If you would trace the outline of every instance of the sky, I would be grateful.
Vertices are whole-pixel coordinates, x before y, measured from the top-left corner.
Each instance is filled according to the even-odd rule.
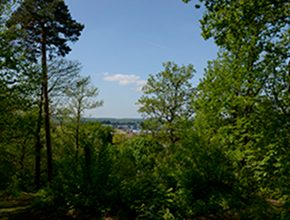
[[[201,36],[201,30],[199,22],[203,14],[202,9],[195,9],[194,4],[185,4],[180,0],[65,0],[73,18],[85,25],[85,27],[79,40],[71,46],[72,50],[67,59],[80,61],[82,65],[81,76],[91,76],[92,84],[99,89],[99,98],[105,102],[103,106],[85,113],[86,116],[94,117],[133,118],[140,118],[137,102],[142,95],[141,88],[145,84],[149,74],[156,74],[162,71],[164,62],[172,61],[179,65],[194,64],[196,71],[192,84],[197,85],[203,74],[208,61],[216,57],[217,49],[212,40],[204,40]]]

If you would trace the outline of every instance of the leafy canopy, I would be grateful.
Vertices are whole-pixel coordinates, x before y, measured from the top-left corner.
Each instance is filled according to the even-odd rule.
[[[179,67],[176,63],[168,62],[164,64],[164,70],[155,75],[150,75],[145,86],[143,88],[144,95],[140,98],[138,102],[140,106],[139,112],[141,112],[145,118],[150,119],[151,121],[151,129],[157,129],[168,134],[172,140],[170,141],[175,142],[177,139],[177,124],[192,118],[193,114],[192,106],[193,88],[191,81],[194,71],[195,71],[192,65],[184,66]],[[156,128],[152,128],[153,123]]]
[[[7,26],[14,29],[19,33],[23,40],[19,43],[27,48],[33,55],[40,53],[40,43],[45,43],[51,53],[55,52],[59,55],[64,56],[69,53],[71,49],[68,44],[68,41],[74,42],[77,41],[84,26],[72,19],[67,6],[63,0],[24,0],[22,3],[12,15],[8,21]],[[46,34],[46,42],[43,42],[43,34]]]

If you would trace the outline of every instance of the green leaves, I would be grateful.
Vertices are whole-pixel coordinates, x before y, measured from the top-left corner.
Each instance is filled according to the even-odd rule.
[[[98,89],[90,84],[90,80],[89,76],[84,78],[79,78],[74,81],[71,86],[67,88],[64,92],[69,99],[70,100],[66,103],[67,107],[70,111],[72,116],[80,119],[85,109],[93,109],[102,106],[103,102],[103,101],[96,100],[97,97],[99,93]]]
[[[289,133],[289,92],[289,58],[289,36],[289,3],[283,0],[275,2],[266,0],[258,1],[254,0],[246,1],[227,0],[223,1],[205,0],[204,4],[206,11],[201,22],[204,39],[213,38],[221,49],[217,59],[209,63],[204,78],[197,88],[194,104],[195,116],[194,122],[198,135],[204,140],[204,144],[210,151],[217,147],[225,153],[232,164],[236,178],[236,187],[249,192],[247,196],[254,196],[282,198],[290,193],[286,189],[289,185],[289,173],[284,171],[289,170],[288,156],[290,138]],[[248,210],[252,218],[270,215],[265,202],[258,202],[256,206]],[[285,161],[284,165],[281,161]]]
[[[25,0],[20,5],[7,22],[7,26],[15,30],[20,34],[17,38],[20,44],[26,48],[31,54],[31,58],[35,59],[35,57],[40,51],[40,43],[46,43],[51,55],[57,54],[58,55],[64,56],[70,52],[70,48],[67,44],[69,40],[73,42],[77,41],[84,26],[72,19],[67,6],[63,1],[53,0],[55,1],[46,1],[42,0],[38,1],[32,0]],[[46,42],[43,42],[43,34],[46,34]]]
[[[155,75],[150,75],[143,89],[144,95],[139,99],[138,104],[141,106],[139,110],[151,123],[147,122],[147,129],[152,130],[157,129],[161,135],[165,135],[165,137],[170,139],[172,144],[177,141],[179,135],[178,123],[190,120],[193,114],[192,105],[194,88],[192,86],[191,81],[194,71],[193,65],[183,66],[180,67],[172,62],[164,63],[164,71],[161,72]],[[151,129],[148,126],[149,124],[154,125]]]

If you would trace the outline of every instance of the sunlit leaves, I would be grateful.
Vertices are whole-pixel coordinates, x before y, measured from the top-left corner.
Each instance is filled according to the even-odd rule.
[[[180,67],[172,62],[164,63],[164,70],[156,75],[150,75],[143,89],[144,95],[139,100],[140,107],[139,111],[147,118],[151,120],[151,125],[155,124],[154,129],[158,129],[161,134],[165,132],[166,136],[174,143],[178,138],[178,123],[192,119],[193,113],[192,105],[194,89],[191,82],[194,71],[193,65],[183,66]]]

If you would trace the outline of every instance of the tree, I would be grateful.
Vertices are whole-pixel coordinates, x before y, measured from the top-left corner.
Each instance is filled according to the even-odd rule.
[[[48,64],[48,71],[49,73],[48,78],[50,86],[49,86],[48,90],[50,97],[51,95],[51,100],[50,100],[53,106],[56,105],[61,105],[63,101],[64,102],[63,98],[66,98],[66,91],[70,88],[74,86],[77,80],[79,80],[80,76],[81,67],[81,63],[77,61],[72,61],[64,59],[52,59]]]
[[[172,62],[168,62],[163,65],[165,70],[155,75],[150,75],[145,86],[143,88],[144,95],[139,99],[138,104],[141,106],[139,110],[146,118],[151,120],[151,124],[162,133],[168,138],[172,144],[178,142],[180,129],[177,128],[181,122],[185,122],[191,119],[193,115],[192,102],[193,93],[194,89],[190,81],[193,77],[194,69],[192,65],[184,66],[180,67]]]
[[[275,1],[265,0],[238,1],[234,0],[217,1],[211,0],[202,0],[206,10],[201,22],[204,39],[213,38],[221,49],[219,57],[214,61],[210,62],[204,78],[199,86],[195,103],[196,117],[196,126],[201,134],[207,134],[207,142],[212,145],[222,145],[226,153],[232,157],[241,185],[248,187],[247,191],[254,195],[258,194],[266,197],[287,198],[290,179],[285,177],[290,165],[287,161],[282,165],[281,161],[286,161],[289,154],[290,133],[289,128],[290,119],[289,42],[289,2],[284,0]]]
[[[259,71],[265,72],[270,79],[272,74],[280,79],[282,74],[284,76],[281,82],[286,88],[281,94],[286,95],[289,103],[290,93],[290,83],[289,78],[290,74],[288,56],[289,58],[289,1],[283,0],[274,1],[268,0],[253,0],[249,1],[225,0],[218,1],[212,0],[199,0],[205,5],[206,11],[201,21],[202,33],[205,39],[214,38],[217,45],[235,54],[235,56],[240,57],[239,53],[244,52],[244,65],[248,66],[250,72],[260,66]],[[182,0],[189,3],[192,0]],[[288,109],[288,114],[289,114],[290,109]]]
[[[7,22],[7,26],[16,31],[19,35],[16,42],[25,47],[30,54],[30,59],[37,61],[37,54],[41,54],[42,78],[42,86],[44,99],[45,127],[47,154],[47,171],[49,184],[52,180],[52,149],[51,145],[50,122],[49,100],[48,89],[48,80],[47,57],[47,53],[51,56],[58,55],[64,56],[69,53],[70,49],[68,45],[68,41],[77,41],[84,26],[73,20],[65,3],[61,0],[52,0],[48,1],[40,0],[24,0]]]
[[[52,59],[48,64],[48,68],[49,72],[48,76],[49,84],[48,92],[50,96],[50,103],[54,109],[61,101],[67,88],[70,87],[79,75],[80,67],[80,63],[76,62],[69,61],[62,59]],[[43,91],[40,87],[38,93],[36,97],[38,104],[38,116],[36,130],[35,134],[36,138],[35,147],[35,185],[38,190],[41,185],[40,179],[41,175],[41,151],[42,147],[41,135],[43,107]]]
[[[9,143],[9,150],[7,147],[7,152],[19,147],[13,143],[16,142],[25,142],[20,150],[23,152],[29,148],[31,134],[35,135],[38,142],[38,136],[35,132],[31,132],[35,123],[32,121],[25,120],[25,118],[33,119],[36,103],[35,99],[37,96],[40,81],[37,73],[38,73],[37,65],[31,63],[25,59],[26,51],[18,45],[10,42],[16,37],[16,33],[10,32],[7,28],[5,24],[12,14],[13,10],[17,4],[16,1],[1,1],[0,12],[1,16],[0,23],[0,83],[1,96],[0,94],[1,112],[0,123],[4,133],[0,135],[3,137],[2,144]],[[14,134],[18,133],[17,135],[9,134],[9,130],[14,130]],[[24,161],[24,154],[22,154],[21,161]],[[26,138],[21,137],[22,133]],[[29,135],[25,134],[27,130]],[[24,163],[22,162],[22,167],[24,167]]]
[[[69,99],[69,103],[67,107],[68,111],[75,121],[74,135],[76,151],[76,158],[78,157],[79,147],[79,134],[81,123],[81,118],[83,114],[86,109],[93,109],[102,106],[103,102],[104,101],[100,101],[96,100],[96,98],[99,94],[98,89],[92,86],[90,86],[90,79],[89,77],[85,77],[75,81],[75,82],[72,86],[65,91],[66,94]]]

